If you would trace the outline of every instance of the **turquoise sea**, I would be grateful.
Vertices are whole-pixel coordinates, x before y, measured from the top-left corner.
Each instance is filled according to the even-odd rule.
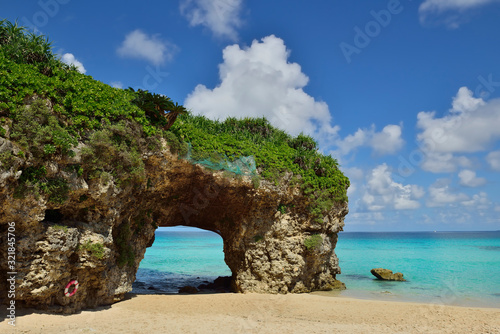
[[[421,302],[441,304],[469,306],[500,307],[500,232],[382,232],[376,233],[340,232],[336,252],[339,258],[342,274],[337,277],[346,284],[347,290],[339,293],[343,296],[359,298]],[[176,293],[179,287],[187,285],[197,286],[207,281],[212,281],[219,276],[231,276],[230,270],[225,264],[221,237],[214,233],[203,231],[181,231],[157,230],[154,245],[148,248],[139,268],[133,293]],[[390,282],[375,280],[369,270],[377,267],[382,267],[403,273],[408,282]],[[339,292],[331,292],[332,297]]]

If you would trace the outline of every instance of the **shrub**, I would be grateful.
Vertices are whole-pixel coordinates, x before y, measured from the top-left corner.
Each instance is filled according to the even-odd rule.
[[[62,178],[55,178],[47,180],[45,183],[40,183],[40,187],[42,191],[49,195],[48,201],[57,204],[63,204],[68,198],[69,190],[69,186],[66,180]]]
[[[16,23],[12,23],[4,19],[5,20],[0,21],[0,46],[2,49],[3,53],[11,59],[19,63],[32,64],[50,64],[55,57],[51,51],[52,45],[45,36],[37,35],[34,33],[30,33],[23,27],[18,26],[17,21]],[[41,66],[41,69],[50,72],[45,66]]]
[[[136,124],[123,121],[117,124],[106,126],[104,129],[94,132],[90,137],[86,148],[82,149],[82,159],[84,166],[84,170],[88,178],[103,177],[112,176],[119,182],[142,182],[145,178],[145,169],[141,153],[146,143],[141,137],[141,128]]]
[[[67,131],[48,107],[45,100],[38,99],[28,106],[19,107],[12,115],[14,121],[12,127],[11,139],[16,141],[25,151],[31,153],[35,159],[44,159],[56,153],[63,155],[70,155],[71,148],[77,145],[77,140]]]
[[[322,244],[323,240],[322,236],[319,234],[313,234],[305,239],[304,242],[304,246],[305,246],[307,250],[312,250],[316,249]]]
[[[279,212],[282,214],[285,214],[287,211],[288,210],[286,205],[282,204],[279,204],[277,210]]]
[[[64,231],[62,232],[66,233],[68,232],[68,228],[67,226],[55,224],[56,225],[52,225],[52,228],[55,230],[60,231]]]
[[[261,181],[260,176],[256,175],[253,175],[252,178],[252,184],[254,188],[254,189],[258,189],[260,187],[260,183]]]
[[[294,138],[283,131],[272,127],[266,119],[243,119],[229,118],[222,122],[210,120],[203,116],[195,116],[190,113],[179,117],[178,122],[172,126],[171,131],[176,134],[179,139],[189,143],[191,147],[191,158],[196,159],[215,159],[223,157],[233,161],[244,156],[253,155],[258,169],[262,178],[277,185],[281,182],[282,176],[288,172],[293,173],[293,185],[300,185],[302,192],[310,198],[309,211],[320,221],[323,216],[332,206],[334,202],[347,202],[347,189],[349,185],[349,181],[338,168],[338,162],[330,156],[323,155],[317,151],[317,143],[310,137],[302,134]]]
[[[263,241],[264,237],[263,239],[263,236],[259,235],[255,235],[257,236],[254,236],[254,242],[258,243],[259,242]]]
[[[1,167],[6,170],[10,169],[10,168],[13,164],[15,160],[15,155],[11,152],[13,151],[5,151],[0,153],[0,167]]]
[[[102,259],[104,256],[104,245],[101,243],[92,243],[92,240],[88,240],[80,245],[80,249],[84,250],[90,253],[90,255],[97,259]]]
[[[27,194],[32,193],[37,199],[40,195],[40,192],[45,193],[48,197],[48,201],[55,204],[63,204],[68,198],[70,188],[67,182],[64,178],[54,177],[56,178],[46,178],[46,170],[45,166],[32,166],[26,168],[23,170],[17,186],[14,191],[14,198],[23,199]]]
[[[188,152],[188,144],[184,142],[181,142],[177,136],[172,132],[170,131],[166,131],[165,133],[165,137],[172,153],[177,154],[181,157],[187,156]]]

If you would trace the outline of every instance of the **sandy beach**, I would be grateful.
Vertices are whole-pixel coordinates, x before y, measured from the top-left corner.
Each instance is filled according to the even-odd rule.
[[[128,295],[127,299],[114,305],[72,315],[54,315],[33,311],[18,315],[15,329],[8,325],[6,319],[0,325],[0,332],[7,333],[159,333],[334,333],[500,333],[500,308],[477,308],[353,299],[341,297],[328,297],[311,294],[270,295],[256,294],[202,294],[200,295]]]

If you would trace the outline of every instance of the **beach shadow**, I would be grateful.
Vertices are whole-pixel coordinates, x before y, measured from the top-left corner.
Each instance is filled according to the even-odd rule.
[[[46,315],[69,316],[77,314],[81,314],[83,312],[101,312],[99,311],[110,309],[112,305],[102,305],[104,306],[99,306],[95,308],[90,308],[84,309],[71,313],[61,312],[62,306],[57,308],[41,310],[39,309],[20,307],[16,306],[15,313],[16,319],[33,314]],[[0,317],[2,320],[7,318],[8,313],[7,309],[8,305],[0,305]]]

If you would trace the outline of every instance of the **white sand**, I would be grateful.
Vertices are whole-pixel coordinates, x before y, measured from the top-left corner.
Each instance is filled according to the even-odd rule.
[[[422,304],[363,300],[340,297],[329,297],[307,294],[270,295],[256,294],[202,294],[200,295],[139,295],[107,307],[92,311],[85,311],[72,315],[50,315],[34,311],[17,317],[17,324],[15,329],[8,325],[6,320],[0,323],[0,333],[149,333],[232,333],[276,333],[280,334],[293,333],[392,333],[500,333],[500,308],[475,308]]]

